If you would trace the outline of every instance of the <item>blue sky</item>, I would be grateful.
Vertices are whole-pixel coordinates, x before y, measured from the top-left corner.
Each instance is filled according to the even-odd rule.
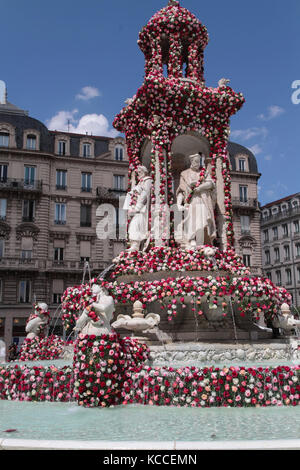
[[[42,121],[51,128],[65,130],[69,119],[69,130],[83,132],[87,129],[95,134],[116,136],[112,126],[114,117],[124,105],[125,99],[132,96],[142,84],[144,75],[144,57],[137,44],[138,33],[154,13],[166,5],[168,0],[112,0],[108,2],[101,0],[52,0],[48,2],[39,0],[0,0],[0,42],[2,46],[0,79],[6,82],[9,101],[22,108],[28,110],[30,115]],[[259,200],[263,204],[300,191],[300,104],[292,103],[292,83],[300,78],[299,20],[300,16],[300,0],[252,0],[248,3],[237,0],[213,0],[207,1],[181,0],[181,5],[191,11],[208,29],[210,40],[205,52],[205,77],[207,86],[216,86],[219,79],[223,77],[230,78],[232,88],[243,93],[246,100],[244,107],[231,120],[232,140],[246,146],[254,151],[262,175],[259,181]]]

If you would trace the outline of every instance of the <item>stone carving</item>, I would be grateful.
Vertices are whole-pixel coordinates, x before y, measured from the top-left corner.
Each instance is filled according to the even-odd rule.
[[[214,209],[216,202],[216,188],[210,174],[210,161],[202,154],[195,154],[189,156],[191,163],[190,168],[181,172],[179,186],[177,190],[177,204],[178,210],[183,212],[184,214],[179,233],[180,233],[178,240],[183,247],[190,248],[194,248],[200,245],[212,245],[216,235],[216,225],[214,215]],[[201,158],[204,164],[208,166],[200,168]]]
[[[29,317],[25,330],[27,334],[26,339],[33,339],[37,337],[42,337],[47,326],[49,322],[49,315],[48,304],[40,302],[35,306],[34,314]]]
[[[137,169],[138,180],[138,184],[133,187],[126,197],[123,208],[128,211],[129,218],[132,217],[128,228],[128,234],[130,245],[129,251],[139,251],[142,243],[147,240],[150,234],[148,223],[148,216],[150,201],[150,196],[152,184],[152,178],[148,174],[147,168],[143,166],[139,166]]]
[[[272,324],[274,328],[279,328],[283,330],[285,332],[290,332],[294,330],[298,327],[300,326],[300,320],[296,320],[290,311],[290,308],[288,304],[285,303],[281,305],[281,313],[277,318],[273,320]]]
[[[92,335],[101,336],[99,335],[110,333],[111,331],[110,321],[112,320],[115,307],[113,298],[109,296],[107,290],[97,284],[93,284],[92,289],[92,295],[97,296],[96,301],[86,308],[78,319],[75,326],[74,330],[81,333],[83,335]],[[95,312],[95,316],[90,314],[91,310]]]
[[[123,328],[135,332],[135,333],[140,332],[144,332],[147,330],[154,328],[159,324],[160,320],[160,316],[154,313],[150,313],[144,316],[143,311],[143,306],[140,301],[136,301],[133,305],[133,312],[132,316],[120,314],[112,325],[114,329]]]
[[[124,315],[120,314],[112,325],[114,329],[123,328],[135,332],[135,333],[140,332],[144,332],[149,329],[151,329],[158,325],[160,321],[160,315],[153,313],[148,313],[144,318],[138,317],[132,317],[129,315]]]
[[[218,82],[218,87],[220,87],[227,86],[230,81],[230,80],[225,78],[221,78]]]

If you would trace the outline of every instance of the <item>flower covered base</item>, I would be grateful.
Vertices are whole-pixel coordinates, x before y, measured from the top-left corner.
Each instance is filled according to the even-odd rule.
[[[48,360],[58,359],[61,358],[64,352],[65,343],[60,337],[55,335],[51,335],[51,336],[43,338],[36,337],[32,339],[25,338],[24,342],[22,344],[19,355],[18,360],[23,361]]]
[[[149,358],[149,351],[146,345],[140,343],[136,340],[129,338],[122,339],[115,333],[99,336],[87,335],[79,339],[76,345],[74,357],[74,396],[80,405],[88,407],[93,407],[97,406],[106,407],[116,405],[122,403],[122,391],[126,378],[126,374],[133,375],[138,365]]]

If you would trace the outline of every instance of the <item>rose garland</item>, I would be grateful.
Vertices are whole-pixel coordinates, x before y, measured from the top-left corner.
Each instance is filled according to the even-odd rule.
[[[187,198],[187,203],[189,204],[193,196],[195,191],[202,183],[204,179],[206,171],[205,168],[202,168],[200,172],[198,181],[193,185],[192,189]]]

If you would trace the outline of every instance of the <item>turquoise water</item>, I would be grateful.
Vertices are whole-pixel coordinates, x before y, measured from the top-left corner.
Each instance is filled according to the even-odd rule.
[[[296,439],[300,439],[300,407],[232,408],[193,408],[157,407],[138,405],[129,405],[106,409],[94,408],[84,408],[72,403],[48,403],[8,401],[2,400],[0,404],[0,440],[4,438],[66,440],[150,441],[211,441]],[[12,433],[5,433],[5,429],[17,429]]]

